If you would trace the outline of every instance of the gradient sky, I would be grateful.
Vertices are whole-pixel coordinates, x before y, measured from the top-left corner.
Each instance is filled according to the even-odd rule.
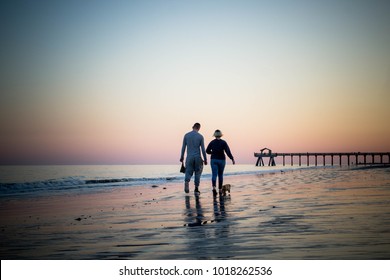
[[[256,163],[252,153],[264,147],[280,152],[390,151],[390,1],[367,0],[309,1],[216,1],[129,1],[2,1],[0,11],[1,58],[0,75],[0,164],[147,164],[178,163],[183,135],[198,121],[202,124],[201,132],[208,144],[215,129],[221,129],[238,163]]]

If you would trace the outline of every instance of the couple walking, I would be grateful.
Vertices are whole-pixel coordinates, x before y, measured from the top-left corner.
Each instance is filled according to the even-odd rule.
[[[218,184],[219,192],[221,192],[223,181],[223,175],[226,162],[225,152],[230,159],[231,159],[233,164],[235,164],[234,158],[226,141],[220,139],[223,135],[220,130],[215,130],[214,135],[215,139],[210,142],[205,151],[204,138],[199,132],[201,125],[198,123],[194,123],[192,131],[185,134],[182,145],[180,161],[183,163],[185,150],[187,149],[187,154],[185,163],[186,169],[185,176],[184,191],[189,194],[189,183],[193,174],[195,173],[195,180],[194,178],[195,187],[194,191],[195,195],[199,195],[200,193],[199,189],[200,179],[203,169],[203,164],[207,166],[207,158],[206,153],[211,155],[212,183],[212,191],[215,196],[217,193],[216,186],[217,176],[218,178]],[[202,161],[201,153],[202,153],[203,159]]]

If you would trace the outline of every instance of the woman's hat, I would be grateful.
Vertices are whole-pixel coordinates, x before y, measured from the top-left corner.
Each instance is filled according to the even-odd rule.
[[[222,137],[223,135],[221,131],[219,130],[215,130],[214,135],[212,136],[217,137]]]

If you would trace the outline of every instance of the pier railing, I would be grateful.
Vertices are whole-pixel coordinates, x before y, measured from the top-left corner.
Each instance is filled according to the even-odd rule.
[[[269,158],[268,166],[276,166],[275,159],[277,157],[283,157],[283,166],[287,165],[286,164],[286,157],[290,159],[290,163],[292,167],[294,164],[294,159],[298,159],[299,166],[303,165],[302,164],[302,158],[307,160],[306,161],[307,166],[311,165],[309,160],[314,158],[314,163],[316,167],[319,163],[317,158],[322,158],[322,164],[326,166],[326,160],[330,158],[330,163],[332,166],[336,163],[342,165],[343,163],[342,158],[347,160],[347,165],[356,164],[354,165],[365,164],[363,165],[372,164],[390,164],[390,152],[338,152],[316,153],[273,153],[270,149],[266,148],[262,149],[260,153],[254,153],[254,156],[258,158],[255,166],[264,166],[264,158]]]

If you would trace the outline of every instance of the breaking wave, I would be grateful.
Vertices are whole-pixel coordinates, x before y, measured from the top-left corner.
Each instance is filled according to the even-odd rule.
[[[72,171],[70,176],[65,176],[53,179],[46,175],[45,178],[39,178],[39,173],[45,174],[46,167],[30,171],[31,174],[37,174],[38,176],[35,180],[27,179],[18,182],[18,180],[22,180],[22,176],[7,181],[0,182],[0,198],[23,197],[21,196],[30,197],[46,195],[75,194],[90,192],[98,192],[120,187],[143,186],[163,185],[169,183],[179,182],[184,180],[184,174],[179,174],[176,165],[166,171],[162,170],[165,167],[157,166],[144,166],[138,167],[143,173],[141,176],[140,171],[134,172],[132,177],[122,177],[121,174],[117,174],[119,169],[122,173],[129,173],[127,169],[123,172],[121,167],[111,167],[106,174],[98,174],[107,170],[99,167],[92,166],[89,170],[93,170],[93,174],[80,174],[75,176],[71,176],[81,172]],[[271,173],[291,170],[291,168],[280,168],[276,167],[272,168],[255,168],[251,166],[236,166],[234,169],[226,170],[224,176],[228,176],[258,174]],[[204,170],[202,176],[202,180],[211,180],[211,170]],[[141,177],[148,173],[147,177]],[[14,169],[7,169],[8,172]],[[49,176],[54,176],[55,172]],[[79,171],[80,168],[75,170]]]
[[[86,179],[68,177],[70,178],[65,178],[53,180],[48,180],[32,182],[12,183],[0,183],[0,196],[4,197],[9,196],[41,194],[66,193],[74,191],[80,192],[105,190],[116,187],[125,186],[143,185],[152,184],[150,185],[161,184],[181,179],[177,177],[140,178],[108,178]]]

